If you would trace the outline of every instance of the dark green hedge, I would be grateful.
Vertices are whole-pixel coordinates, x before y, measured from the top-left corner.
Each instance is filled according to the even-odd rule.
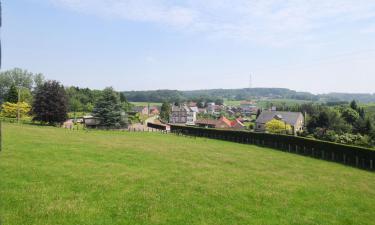
[[[269,147],[282,150],[282,151],[291,152],[312,157],[341,163],[361,168],[374,170],[375,155],[375,151],[372,149],[354,146],[345,145],[323,141],[293,136],[262,133],[258,133],[242,131],[221,130],[192,127],[171,125],[171,132],[180,134],[218,139],[242,143],[252,144]]]
[[[147,123],[147,127],[156,129],[161,130],[165,130],[163,131],[167,130],[167,126],[165,125],[151,123]]]

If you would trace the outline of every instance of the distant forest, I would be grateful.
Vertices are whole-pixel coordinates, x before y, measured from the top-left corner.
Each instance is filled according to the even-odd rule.
[[[222,99],[235,100],[258,99],[264,98],[275,99],[290,99],[311,101],[334,102],[339,102],[344,101],[349,102],[353,100],[364,103],[375,102],[375,94],[361,94],[339,93],[334,93],[314,95],[314,94],[306,92],[299,92],[284,88],[247,88],[243,89],[221,89],[199,90],[189,91],[167,90],[141,91],[129,91],[123,92],[129,101],[134,102],[161,102],[165,101],[172,102],[180,102],[188,100],[205,99],[209,99],[214,100],[219,98]]]

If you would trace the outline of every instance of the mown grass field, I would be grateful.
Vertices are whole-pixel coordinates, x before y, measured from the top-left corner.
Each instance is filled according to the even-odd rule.
[[[215,140],[197,139],[154,133],[136,133],[101,131],[72,131],[56,128],[9,124],[3,124],[4,137],[3,150],[0,154],[0,210],[1,224],[19,225],[94,224],[249,224],[344,224],[348,225],[375,224],[375,174],[342,165],[258,147]]]

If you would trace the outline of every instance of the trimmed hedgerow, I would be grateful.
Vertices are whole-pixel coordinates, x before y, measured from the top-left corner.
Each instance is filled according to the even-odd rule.
[[[352,146],[317,140],[300,137],[284,135],[264,133],[259,133],[242,131],[222,130],[205,128],[189,127],[185,126],[171,125],[171,132],[180,134],[211,138],[237,142],[242,143],[254,144],[273,148],[321,159],[338,162],[344,164],[366,169],[374,170],[375,155],[375,151],[372,149],[362,147]]]
[[[151,123],[147,123],[147,127],[156,129],[161,130],[167,130],[167,126],[165,125]]]

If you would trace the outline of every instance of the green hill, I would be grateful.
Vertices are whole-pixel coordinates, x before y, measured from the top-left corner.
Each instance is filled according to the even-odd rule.
[[[156,133],[137,133],[94,131],[72,131],[55,128],[8,124],[3,124],[4,137],[3,150],[0,154],[0,216],[2,224],[22,225],[27,224],[91,224],[245,224],[373,224],[375,208],[375,174],[342,165],[258,147],[202,138],[196,139]]]

